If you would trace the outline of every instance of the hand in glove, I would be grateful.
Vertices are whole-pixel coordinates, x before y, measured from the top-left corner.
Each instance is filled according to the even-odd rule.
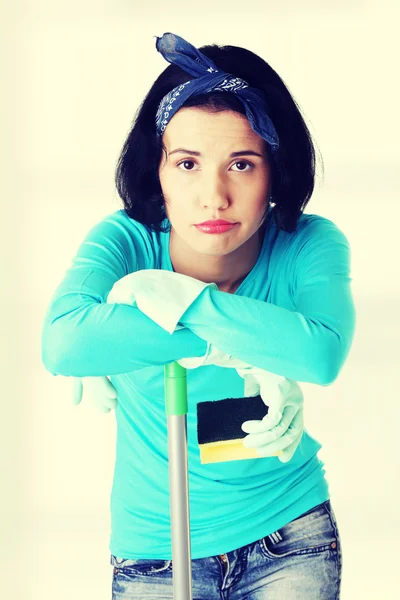
[[[201,366],[212,365],[236,369],[250,367],[251,365],[225,353],[209,342],[207,348],[205,355],[201,357],[194,357],[184,358],[177,361],[181,366],[187,369],[193,369]]]
[[[171,334],[182,326],[178,325],[180,317],[185,313],[187,309],[207,287],[218,289],[216,283],[205,283],[192,277],[174,272],[158,269],[144,269],[127,275],[116,282],[108,295],[107,303],[121,303],[135,306],[158,325]]]
[[[296,382],[254,367],[246,369],[237,369],[238,373],[245,379],[245,390],[247,388],[247,395],[260,394],[264,402],[268,407],[268,414],[261,420],[246,421],[242,425],[242,430],[249,435],[244,438],[243,443],[247,448],[255,448],[260,456],[267,457],[278,455],[280,462],[288,462],[293,456],[300,442],[304,428],[304,420],[303,407],[304,399],[302,391]]]
[[[205,287],[212,286],[216,287],[216,284],[207,284],[186,276],[161,270],[144,270],[125,276],[116,282],[107,297],[107,303],[121,303],[136,306],[161,326],[171,330],[175,325],[175,330],[184,329],[177,322],[180,316]],[[106,413],[117,406],[117,391],[106,376],[91,377],[74,378],[73,403],[77,406],[81,401],[84,389],[97,409]],[[177,362],[186,368],[194,368],[208,364],[217,364],[223,367],[228,360],[230,367],[249,366],[241,361],[232,362],[232,358],[209,344],[204,357],[187,358]],[[166,301],[171,306],[176,304],[172,313],[164,310]]]
[[[73,387],[73,401],[74,405],[78,405],[81,402],[83,393],[83,387],[85,390],[85,395],[91,398],[94,405],[100,412],[107,413],[117,405],[117,391],[107,376],[98,376],[92,377],[74,378]]]
[[[189,276],[165,270],[145,269],[127,275],[116,282],[107,297],[107,303],[121,303],[136,306],[147,316],[170,334],[185,327],[179,324],[179,319],[207,286],[218,289],[216,283],[205,283]],[[232,368],[245,367],[249,365],[222,352],[217,348],[208,343],[206,354],[201,357],[191,357],[180,359],[179,364],[185,368],[191,369],[207,365],[228,366]]]
[[[268,407],[268,414],[261,420],[246,421],[242,425],[242,430],[248,434],[243,441],[244,447],[255,448],[260,456],[265,457],[277,456],[281,462],[286,463],[292,458],[302,437],[304,426],[303,404],[304,400],[302,390],[296,382],[252,366],[224,353],[209,343],[205,356],[197,358],[187,358],[177,361],[184,367],[189,369],[212,364],[223,367],[236,368],[238,374],[245,379],[244,396],[251,396],[260,394],[264,402]]]

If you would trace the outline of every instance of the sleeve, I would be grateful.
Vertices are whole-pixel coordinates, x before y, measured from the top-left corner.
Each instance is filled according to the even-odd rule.
[[[159,366],[186,357],[203,356],[207,349],[207,343],[188,329],[182,329],[170,335],[135,307],[120,304],[106,304],[106,298],[114,283],[132,271],[146,267],[146,255],[152,250],[148,235],[140,224],[130,231],[114,213],[92,228],[79,248],[70,267],[52,297],[45,316],[41,336],[41,357],[45,368],[54,375],[73,376],[77,377],[121,374],[150,366]]]
[[[207,287],[180,319],[180,323],[221,350],[252,365],[294,380],[329,386],[337,377],[350,350],[355,328],[355,310],[350,285],[350,247],[347,239],[334,223],[321,217],[319,221],[312,222],[303,229],[285,260],[289,267],[290,279],[287,283],[294,311],[265,301],[226,293]]]

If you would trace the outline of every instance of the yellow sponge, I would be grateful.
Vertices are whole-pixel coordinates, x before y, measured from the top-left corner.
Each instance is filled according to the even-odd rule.
[[[260,458],[255,449],[244,447],[242,438],[235,440],[231,440],[208,443],[200,446],[200,459],[202,464],[246,459],[251,458]]]
[[[260,420],[268,413],[268,409],[260,395],[251,397],[237,398],[230,398],[214,401],[199,402],[197,406],[197,430],[200,458],[202,464],[248,459],[262,458],[254,448],[246,448],[243,444],[243,440],[247,435],[241,428],[242,423],[249,420]],[[279,456],[279,452],[274,456]]]

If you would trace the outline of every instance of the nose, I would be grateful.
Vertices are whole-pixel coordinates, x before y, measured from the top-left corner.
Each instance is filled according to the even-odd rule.
[[[200,185],[199,195],[201,207],[210,208],[214,210],[220,210],[229,206],[229,196],[228,187],[224,177],[220,174],[215,174],[202,178]]]

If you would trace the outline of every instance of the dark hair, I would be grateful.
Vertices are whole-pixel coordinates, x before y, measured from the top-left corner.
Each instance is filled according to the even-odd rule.
[[[275,205],[271,213],[278,228],[290,232],[295,230],[298,219],[313,193],[315,177],[315,151],[311,136],[295,101],[281,78],[264,60],[249,50],[235,46],[219,46],[215,44],[198,48],[222,70],[247,81],[249,85],[264,91],[269,108],[269,114],[279,137],[280,147],[275,153],[268,152],[271,165],[271,202]],[[157,78],[135,115],[132,128],[125,142],[117,164],[115,179],[118,193],[123,201],[126,214],[155,231],[164,231],[162,224],[166,217],[158,170],[162,149],[162,139],[156,134],[155,117],[160,101],[174,87],[191,79],[191,75],[171,63]],[[190,97],[182,106],[199,106],[209,111],[233,110],[245,115],[244,105],[231,92],[213,92],[209,94]]]

